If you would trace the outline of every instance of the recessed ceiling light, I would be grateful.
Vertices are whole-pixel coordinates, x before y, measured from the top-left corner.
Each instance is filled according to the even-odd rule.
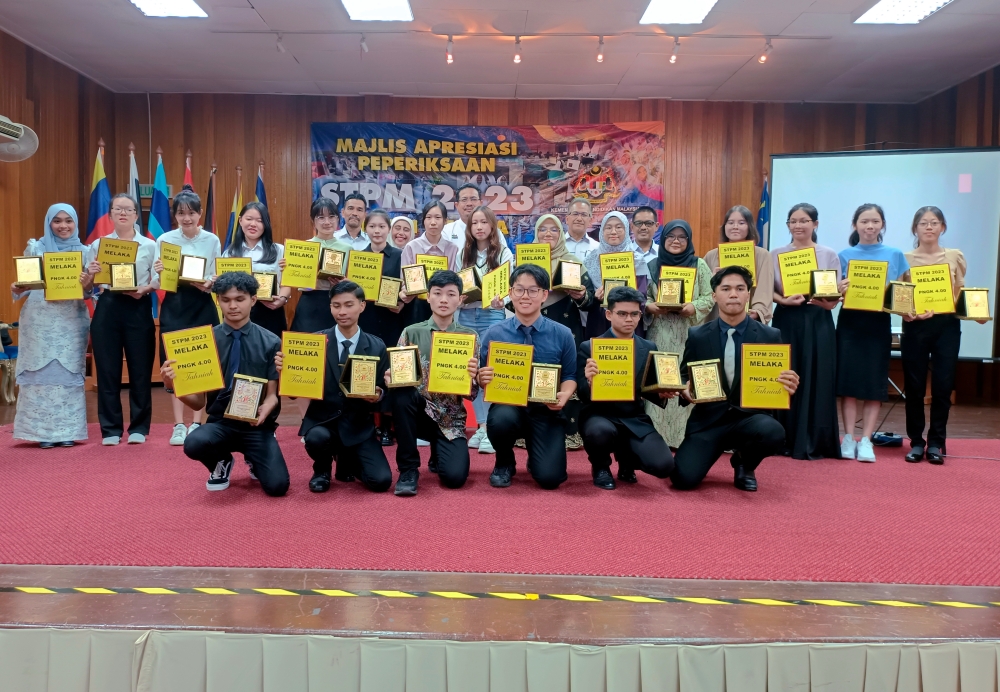
[[[640,24],[701,24],[718,0],[650,0],[645,12],[640,20]]]
[[[408,22],[414,19],[408,0],[341,0],[352,21],[399,21]]]
[[[183,17],[206,18],[208,14],[193,0],[131,0],[132,4],[136,6],[144,15],[152,17]]]
[[[918,23],[952,2],[952,0],[881,0],[857,19],[854,23],[887,24],[914,24]]]

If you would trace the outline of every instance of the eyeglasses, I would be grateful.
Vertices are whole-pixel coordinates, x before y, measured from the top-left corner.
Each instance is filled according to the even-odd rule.
[[[614,315],[621,319],[637,319],[643,314],[639,311],[626,312],[624,311],[615,311]]]
[[[539,287],[524,288],[519,286],[515,286],[510,289],[510,294],[517,298],[523,297],[526,293],[530,298],[536,298],[543,289]]]
[[[928,222],[922,221],[918,223],[918,228],[924,229],[940,227],[942,225],[940,221],[935,220],[935,221]]]
[[[728,227],[746,227],[749,225],[745,220],[742,219],[738,220],[731,220],[727,221],[725,225]]]
[[[667,235],[665,241],[671,243],[686,243],[687,239],[686,235],[677,235],[671,234]]]
[[[567,213],[567,217],[580,218],[588,218],[593,215],[589,212],[583,212],[575,211]]]
[[[635,227],[654,227],[657,223],[654,221],[633,221],[632,224]]]
[[[112,213],[117,214],[131,214],[137,211],[133,208],[129,208],[113,207],[111,210]]]

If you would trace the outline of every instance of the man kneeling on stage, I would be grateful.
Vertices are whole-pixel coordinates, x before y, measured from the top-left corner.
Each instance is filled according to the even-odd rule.
[[[578,371],[584,372],[586,378],[579,383],[578,396],[584,402],[580,416],[579,426],[592,468],[594,486],[612,491],[617,485],[610,471],[612,452],[618,463],[618,480],[636,484],[635,468],[659,478],[666,478],[673,469],[673,457],[667,444],[656,430],[644,407],[644,399],[662,408],[666,404],[667,392],[640,392],[643,369],[650,352],[656,350],[656,344],[633,334],[642,317],[642,295],[634,288],[617,286],[608,293],[606,315],[612,328],[600,338],[632,339],[634,343],[634,397],[633,401],[592,402],[591,391],[594,377],[599,374],[598,364],[591,356],[591,341],[583,341],[578,350]]]
[[[740,408],[741,348],[743,343],[756,344],[782,343],[781,332],[751,319],[746,310],[752,283],[752,275],[744,267],[730,266],[722,269],[710,279],[714,299],[719,308],[719,318],[690,329],[682,360],[682,375],[687,381],[688,363],[716,359],[721,360],[721,383],[727,397],[725,401],[697,404],[687,423],[685,437],[675,456],[675,468],[671,476],[673,487],[680,489],[690,489],[698,486],[724,451],[733,450],[734,487],[747,491],[757,491],[755,470],[765,457],[781,453],[785,443],[785,432],[782,426],[769,412]],[[799,384],[799,376],[794,371],[784,370],[777,379],[788,393],[794,394]],[[691,403],[691,384],[682,394],[681,406]]]
[[[197,411],[207,406],[208,421],[188,435],[184,442],[184,453],[203,464],[212,472],[206,484],[208,491],[226,490],[229,486],[234,452],[242,453],[249,469],[251,477],[259,481],[265,493],[272,496],[284,496],[289,486],[289,475],[282,453],[275,437],[276,420],[280,411],[280,400],[278,396],[278,366],[281,362],[280,339],[250,321],[251,310],[256,301],[258,281],[250,275],[242,272],[227,272],[217,277],[212,288],[218,299],[224,322],[214,327],[213,331],[220,358],[220,366],[224,376],[224,389],[178,397],[187,407]],[[223,417],[232,396],[234,377],[236,373],[267,380],[264,398],[257,410],[258,419],[252,423]],[[167,360],[161,367],[161,375],[172,380],[177,376],[173,367],[175,360]]]

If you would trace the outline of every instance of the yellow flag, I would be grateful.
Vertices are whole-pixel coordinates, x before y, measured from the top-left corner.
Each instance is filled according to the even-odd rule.
[[[326,364],[327,337],[323,334],[312,334],[284,331],[282,335],[282,352],[284,356],[283,368],[279,380],[279,391],[281,395],[309,399],[322,399],[324,395]]]

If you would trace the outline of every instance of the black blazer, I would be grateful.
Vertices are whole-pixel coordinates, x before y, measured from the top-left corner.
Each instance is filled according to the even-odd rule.
[[[712,426],[730,410],[735,409],[747,415],[767,413],[758,409],[741,409],[740,404],[741,358],[737,353],[734,386],[730,389],[723,374],[721,383],[729,400],[695,405],[687,424],[686,434],[689,435]],[[702,325],[690,328],[682,360],[682,378],[686,383],[688,379],[688,363],[723,358],[722,346],[719,334],[720,330],[717,318]],[[780,330],[762,324],[754,320],[750,320],[744,333],[743,343],[784,343]],[[682,397],[679,402],[682,405],[689,405]]]
[[[304,437],[315,425],[326,425],[336,432],[344,446],[354,446],[375,435],[372,413],[379,410],[380,403],[370,403],[361,399],[348,399],[339,387],[341,371],[336,335],[334,327],[321,333],[327,336],[326,369],[324,387],[324,398],[310,403],[298,433]],[[362,330],[354,355],[379,356],[375,383],[384,390],[384,374],[389,365],[385,344],[377,337],[366,333]]]
[[[645,410],[644,399],[664,409],[667,400],[660,398],[657,392],[641,393],[642,375],[650,352],[657,350],[656,343],[634,335],[634,355],[635,397],[634,401],[616,402],[591,402],[591,387],[584,374],[586,362],[591,356],[591,345],[590,340],[583,341],[578,348],[578,363],[577,368],[578,386],[577,393],[583,404],[580,416],[579,429],[583,430],[585,423],[589,417],[598,416],[618,421],[627,427],[639,440],[655,430],[653,423]],[[613,331],[609,330],[598,338],[615,338]]]

